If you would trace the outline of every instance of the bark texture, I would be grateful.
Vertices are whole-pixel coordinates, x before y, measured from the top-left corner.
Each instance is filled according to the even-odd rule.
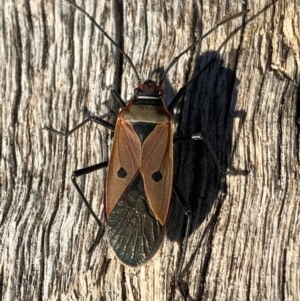
[[[117,41],[132,60],[143,80],[149,77],[157,79],[175,56],[224,18],[247,8],[248,14],[223,25],[180,59],[170,71],[165,82],[165,94],[168,103],[193,74],[214,58],[210,66],[189,87],[175,119],[179,134],[200,132],[209,139],[224,167],[251,171],[249,175],[221,175],[202,142],[179,143],[175,148],[175,181],[190,204],[193,217],[182,274],[182,286],[188,300],[300,300],[300,211],[299,164],[300,0],[275,1],[257,0],[242,1],[122,0],[78,0],[77,4],[94,17],[107,32]],[[111,122],[115,121],[118,108],[111,98],[111,89],[117,89],[125,101],[130,98],[137,83],[133,71],[117,50],[90,21],[61,0],[1,0],[0,5],[0,94],[0,292],[0,300],[183,300],[174,282],[181,252],[181,245],[186,223],[182,207],[173,199],[166,236],[161,248],[149,263],[139,268],[124,267],[116,258],[105,236],[92,253],[86,253],[98,232],[98,227],[74,188],[70,176],[74,170],[108,160],[111,147],[112,133],[99,125],[89,123],[66,139],[42,129],[46,125],[61,130],[71,129],[90,115],[97,115]],[[106,171],[101,170],[82,177],[78,181],[95,212],[103,219],[103,190]]]

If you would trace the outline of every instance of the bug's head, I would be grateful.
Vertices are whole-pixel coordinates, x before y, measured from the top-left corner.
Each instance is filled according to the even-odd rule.
[[[154,97],[158,98],[162,97],[164,93],[162,89],[162,85],[158,85],[153,81],[149,79],[150,80],[146,80],[144,83],[140,84],[139,85],[134,91],[135,95],[143,97],[143,96]]]

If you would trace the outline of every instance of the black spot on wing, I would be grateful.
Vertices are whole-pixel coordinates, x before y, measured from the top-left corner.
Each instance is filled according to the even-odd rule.
[[[118,170],[117,174],[119,178],[124,178],[128,175],[127,174],[126,170],[122,167]]]
[[[152,174],[152,178],[155,182],[159,182],[162,178],[163,176],[161,172],[160,171],[156,171],[156,172]]]
[[[138,174],[122,195],[109,217],[106,228],[106,233],[110,243],[116,254],[121,261],[127,265],[132,266],[138,266],[148,261],[155,254],[161,243],[164,233],[164,229],[160,224],[149,207],[148,207],[142,178],[140,174]]]

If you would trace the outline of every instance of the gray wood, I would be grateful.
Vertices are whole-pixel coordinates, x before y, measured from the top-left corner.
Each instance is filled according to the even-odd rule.
[[[112,122],[116,119],[117,105],[112,102],[110,88],[120,89],[122,97],[128,101],[137,83],[133,72],[117,51],[89,21],[60,0],[6,0],[1,2],[0,60],[1,90],[0,207],[0,294],[3,300],[169,300],[174,292],[176,300],[183,300],[178,291],[173,289],[172,284],[181,252],[181,242],[185,221],[182,210],[176,201],[171,209],[169,227],[161,249],[149,263],[139,268],[124,267],[116,258],[105,238],[90,255],[86,252],[98,232],[97,225],[82,203],[71,182],[70,176],[73,170],[108,160],[112,134],[100,126],[88,124],[66,140],[42,129],[46,124],[60,130],[70,129],[92,113]],[[182,276],[182,284],[188,295],[188,300],[299,300],[300,269],[299,164],[299,87],[300,73],[299,0],[270,2],[250,0],[246,2],[250,11],[245,18],[239,18],[221,27],[185,56],[171,69],[166,82],[166,98],[171,99],[182,85],[214,56],[219,58],[189,89],[178,118],[180,133],[202,132],[211,142],[223,166],[252,170],[248,176],[221,176],[200,142],[180,144],[176,147],[176,181],[193,208],[193,220]],[[146,80],[152,70],[166,67],[175,56],[222,19],[246,8],[241,1],[142,1],[88,0],[76,2],[94,16],[112,37],[124,45],[124,50],[132,59],[141,77]],[[104,220],[102,202],[105,170],[81,178],[79,182],[96,213]]]

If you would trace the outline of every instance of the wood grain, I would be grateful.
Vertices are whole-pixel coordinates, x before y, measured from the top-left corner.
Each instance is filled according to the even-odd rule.
[[[175,180],[193,209],[192,227],[182,273],[182,285],[188,300],[299,300],[300,290],[299,142],[300,22],[300,0],[270,1],[216,1],[140,0],[116,1],[77,0],[77,4],[89,12],[123,48],[132,60],[143,80],[149,77],[157,79],[173,58],[222,19],[246,8],[251,9],[247,15],[222,26],[182,58],[170,71],[165,82],[166,97],[169,102],[194,73],[216,57],[209,67],[189,88],[176,118],[179,134],[202,132],[211,142],[224,167],[251,171],[249,175],[221,176],[202,142],[179,143],[175,149]],[[174,198],[167,233],[162,247],[149,263],[139,268],[125,267],[118,261],[104,238],[91,254],[87,252],[98,231],[97,224],[82,203],[69,178],[74,170],[108,160],[113,136],[107,129],[90,123],[66,139],[43,130],[45,125],[61,130],[71,129],[90,115],[97,115],[111,122],[115,121],[118,109],[111,97],[110,89],[118,89],[125,100],[130,98],[137,83],[133,72],[120,54],[86,18],[60,0],[2,0],[0,4],[1,33],[0,38],[0,100],[0,171],[0,295],[2,300],[183,300],[173,283],[181,252],[181,244],[186,222],[181,208]],[[78,181],[96,213],[104,220],[102,204],[105,170],[82,177]]]

